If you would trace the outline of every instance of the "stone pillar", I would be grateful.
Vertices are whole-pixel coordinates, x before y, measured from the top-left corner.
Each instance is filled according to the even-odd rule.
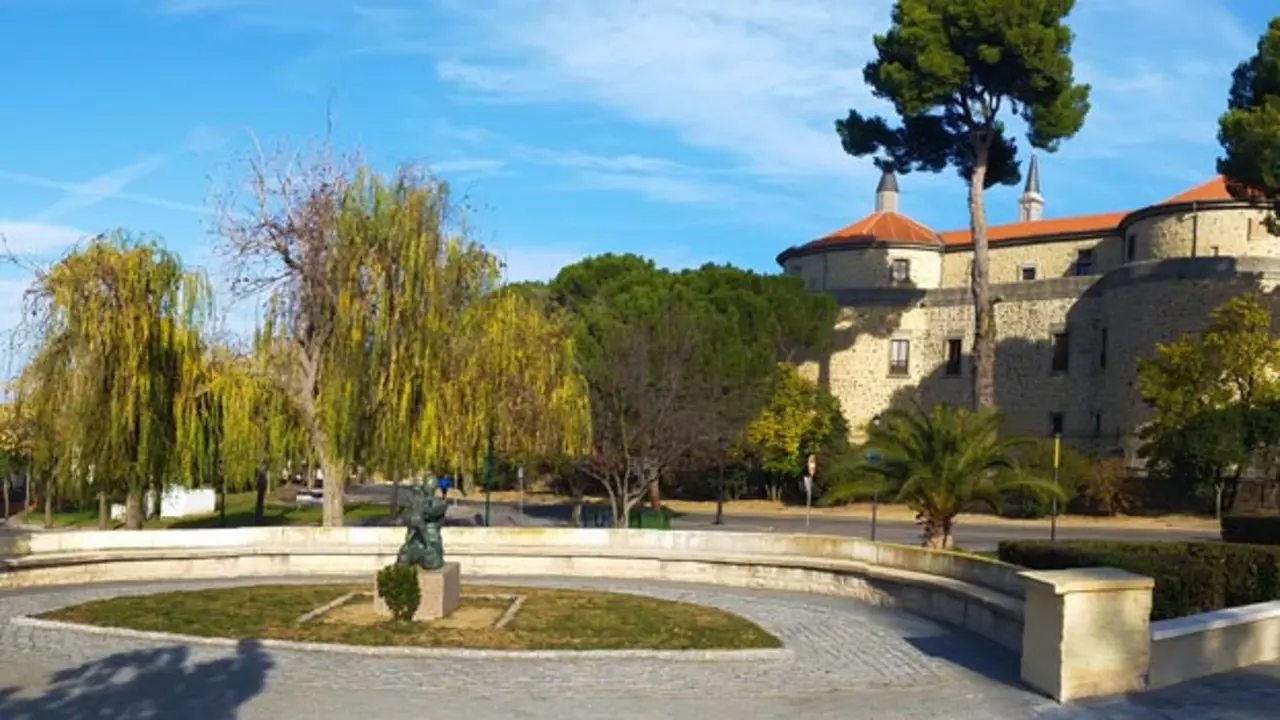
[[[1144,689],[1150,656],[1150,617],[1154,579],[1111,568],[1083,568],[1067,570],[1021,572],[1026,588],[1021,664],[1021,678],[1025,684],[1061,702],[1130,692]]]

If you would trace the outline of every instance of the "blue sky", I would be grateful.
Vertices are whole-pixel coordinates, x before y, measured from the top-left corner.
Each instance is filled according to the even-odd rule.
[[[33,261],[54,258],[83,235],[117,227],[161,235],[190,262],[218,271],[207,201],[215,178],[232,179],[252,139],[303,141],[323,136],[330,107],[335,141],[388,170],[400,161],[426,164],[468,198],[480,238],[505,255],[513,279],[544,278],[583,255],[632,250],[674,267],[717,261],[773,272],[776,253],[853,221],[870,210],[876,173],[869,163],[842,154],[832,123],[849,109],[885,110],[862,86],[861,69],[872,51],[870,36],[888,25],[890,0],[179,0],[0,0],[6,60],[2,84],[8,107],[0,123],[0,234]],[[1093,84],[1093,110],[1082,133],[1041,162],[1047,216],[1118,210],[1151,203],[1211,177],[1217,155],[1216,118],[1223,111],[1231,68],[1251,52],[1271,13],[1258,0],[1079,0],[1072,17],[1078,77]],[[901,178],[903,211],[939,230],[967,224],[963,185],[950,172]],[[0,269],[0,332],[18,322],[17,302],[30,274],[11,266]],[[1013,220],[1017,188],[988,192],[990,222]]]

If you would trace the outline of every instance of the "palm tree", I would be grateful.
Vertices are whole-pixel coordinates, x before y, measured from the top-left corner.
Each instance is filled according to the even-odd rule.
[[[1014,449],[1028,440],[999,435],[1003,415],[994,409],[969,410],[938,403],[927,411],[918,406],[888,411],[869,428],[865,459],[851,476],[833,483],[821,500],[828,504],[867,497],[873,494],[890,494],[916,512],[923,531],[922,545],[933,548],[951,547],[954,520],[964,506],[975,501],[986,503],[998,512],[1001,497],[1014,490],[1028,490],[1065,499],[1065,494],[1053,481],[1030,475],[1017,465]]]

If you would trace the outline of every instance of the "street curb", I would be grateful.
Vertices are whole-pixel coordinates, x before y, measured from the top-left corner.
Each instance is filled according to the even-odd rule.
[[[584,660],[608,661],[631,660],[709,662],[747,662],[788,661],[795,658],[791,648],[744,650],[534,650],[524,651],[453,648],[379,647],[263,639],[255,642],[263,648],[286,651],[334,653],[374,657],[473,660]],[[10,624],[33,629],[128,639],[215,647],[236,648],[244,641],[240,639],[216,638],[88,625],[17,615],[9,620]]]

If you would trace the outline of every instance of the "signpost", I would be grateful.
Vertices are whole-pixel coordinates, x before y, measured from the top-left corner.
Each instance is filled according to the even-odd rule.
[[[1060,464],[1061,435],[1058,433],[1054,434],[1053,479],[1055,486],[1059,486]],[[1058,510],[1058,501],[1056,496],[1052,498],[1050,538],[1051,542],[1056,541],[1056,525]]]
[[[806,497],[806,516],[805,514],[806,527],[810,527],[810,520],[812,500],[813,482],[817,467],[817,457],[813,454],[809,454],[807,462],[807,473],[804,479],[804,485]]]
[[[870,539],[873,543],[876,537],[878,514],[878,489],[873,491],[873,500],[870,533]],[[879,461],[879,455],[874,451],[867,452],[867,459],[869,463],[874,464]]]

